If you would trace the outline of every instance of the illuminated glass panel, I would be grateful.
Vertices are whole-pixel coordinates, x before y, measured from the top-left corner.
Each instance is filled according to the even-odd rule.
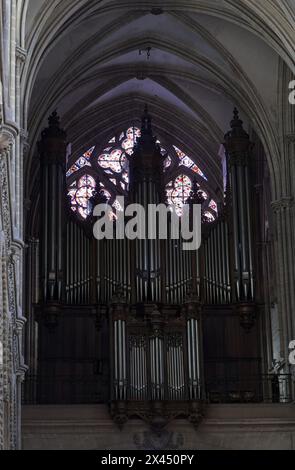
[[[96,147],[92,147],[79,158],[75,163],[68,171],[66,174],[67,177],[71,176],[74,173],[78,171],[82,168],[86,166],[91,166],[90,159],[95,148]]]
[[[165,159],[164,164],[164,171],[165,171],[171,166],[172,162],[172,160],[170,156],[169,156]]]
[[[68,193],[71,199],[71,209],[85,220],[91,213],[92,209],[92,205],[90,201],[95,192],[96,184],[96,178],[99,182],[100,192],[115,210],[123,210],[118,207],[116,199],[116,194],[124,194],[128,191],[129,179],[129,159],[132,158],[136,141],[141,135],[140,129],[136,127],[129,127],[127,130],[110,139],[106,147],[98,157],[93,155],[95,147],[91,147],[88,151],[83,154],[67,172],[67,178],[82,168],[86,172],[88,167],[92,167],[93,171],[97,170],[97,177],[86,174],[82,177],[77,176],[76,181],[69,186]],[[182,213],[183,207],[190,195],[193,184],[194,174],[200,175],[203,179],[207,180],[206,176],[192,159],[177,147],[173,146],[175,152],[169,154],[165,148],[161,145],[161,141],[157,140],[163,159],[163,169],[167,176],[172,169],[185,167],[188,174],[180,174],[172,179],[166,187],[167,198],[169,205],[174,206],[179,217]],[[198,183],[199,192],[203,197],[204,201],[211,201],[205,203],[206,210],[203,215],[208,222],[213,222],[216,218],[218,211],[216,202],[210,198],[209,194],[202,189]],[[97,166],[108,176],[108,182],[102,184]],[[95,157],[96,163],[92,163]]]
[[[78,182],[74,182],[70,187],[68,193],[71,199],[71,209],[75,212],[79,213],[84,220],[91,214],[92,208],[90,201],[94,194],[96,185],[95,181],[93,177],[89,175],[85,175],[79,179]]]
[[[190,195],[192,188],[192,182],[190,178],[186,175],[178,175],[173,182],[172,180],[167,186],[166,189],[168,204],[174,206],[176,213],[180,216],[182,215],[182,211],[183,207]]]
[[[123,208],[117,199],[116,199],[113,204],[112,206],[118,211],[121,212],[123,212]]]
[[[201,189],[200,188],[199,192],[205,201],[207,200],[209,196],[208,195],[206,192]]]
[[[110,192],[105,189],[102,189],[101,191],[101,195],[107,199],[108,201],[110,200],[112,196],[111,196]]]
[[[205,216],[203,217],[207,220],[206,221],[211,223],[215,221],[215,217],[214,216],[211,212],[207,211],[205,211],[203,215]]]
[[[106,173],[110,175],[112,174],[123,177],[122,173],[124,172],[124,179],[125,183],[129,183],[128,172],[128,159],[133,153],[133,149],[137,138],[140,137],[141,133],[140,129],[135,127],[129,127],[126,132],[122,132],[119,138],[119,144],[111,147],[106,148],[102,154],[98,158],[98,164]],[[109,142],[116,144],[116,137]]]
[[[217,213],[218,211],[217,205],[215,201],[213,200],[211,200],[209,204],[209,206],[213,211]]]
[[[183,166],[182,165],[190,169],[195,173],[199,174],[200,176],[206,180],[208,179],[206,177],[199,167],[195,164],[191,158],[190,158],[182,151],[177,147],[175,146],[173,146],[180,161],[179,166]]]

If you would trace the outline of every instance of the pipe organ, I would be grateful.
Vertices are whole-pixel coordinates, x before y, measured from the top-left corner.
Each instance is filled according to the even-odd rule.
[[[196,256],[182,249],[182,240],[172,240],[171,218],[167,217],[167,240],[143,238],[126,241],[131,255],[131,264],[126,263],[131,290],[130,301],[124,283],[119,287],[111,301],[110,315],[111,347],[112,414],[115,421],[121,425],[129,418],[136,415],[150,421],[153,425],[162,426],[169,420],[178,416],[186,416],[197,421],[201,414],[201,393],[198,313],[199,299],[197,295],[187,304],[189,290],[192,296],[198,285],[192,285],[194,272],[196,276],[199,270],[191,265],[196,261]],[[163,178],[163,158],[152,132],[150,115],[146,111],[143,117],[141,135],[135,147],[133,157],[130,163],[130,178],[129,203],[141,205],[147,218],[150,205],[158,205],[165,202]],[[146,218],[145,225],[149,223],[157,224],[156,220],[151,221]],[[118,254],[115,241],[113,247],[114,253]]]
[[[219,311],[227,312],[231,322],[237,319],[246,332],[253,331],[256,315],[254,281],[253,238],[250,215],[251,193],[249,166],[251,144],[236,110],[230,132],[224,137],[228,163],[228,182],[225,201],[216,221],[210,224],[203,217],[202,240],[201,248],[195,252],[182,250],[182,239],[173,239],[171,232],[171,219],[167,219],[167,239],[112,239],[95,240],[92,233],[94,218],[89,216],[88,224],[78,222],[72,213],[65,210],[65,134],[60,128],[56,114],[50,117],[48,129],[43,132],[39,147],[41,159],[43,189],[42,198],[42,219],[40,231],[40,299],[36,308],[40,328],[40,337],[49,345],[46,328],[61,341],[66,330],[66,315],[71,319],[72,336],[57,358],[47,351],[48,345],[39,349],[39,376],[43,376],[42,363],[52,364],[52,378],[57,370],[73,374],[73,366],[68,356],[76,354],[79,346],[95,336],[91,351],[84,360],[97,383],[109,384],[111,392],[111,412],[115,421],[121,425],[130,417],[139,416],[159,428],[177,416],[186,417],[197,425],[202,413],[202,402],[206,394],[206,351],[212,328],[208,329],[210,314],[217,315]],[[130,164],[130,186],[126,204],[141,204],[147,215],[149,204],[166,204],[162,152],[152,132],[151,119],[146,109],[142,121],[141,137],[137,141]],[[196,182],[187,203],[202,203]],[[98,190],[92,202],[100,202]],[[100,348],[96,341],[102,341],[104,347]],[[82,329],[86,337],[81,338]],[[131,219],[125,216],[125,223]]]

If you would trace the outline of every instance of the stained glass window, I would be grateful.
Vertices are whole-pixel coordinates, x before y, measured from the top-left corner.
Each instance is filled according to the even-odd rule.
[[[164,160],[164,171],[165,171],[171,166],[172,162],[172,160],[170,156],[166,156],[168,157]]]
[[[175,146],[173,146],[176,153],[180,161],[179,164],[179,166],[184,166],[190,169],[195,173],[199,174],[200,176],[206,180],[208,179],[206,177],[199,167],[195,164],[191,158],[190,158],[182,151],[177,147]]]
[[[208,195],[204,190],[200,189],[199,192],[201,196],[202,196],[205,201],[208,200],[209,195],[208,197]]]
[[[68,193],[71,199],[71,208],[74,212],[78,212],[81,217],[85,219],[90,215],[92,210],[92,206],[90,201],[93,196],[95,192],[96,185],[95,180],[92,176],[86,174],[79,179],[78,182],[74,182],[70,187]]]
[[[104,184],[100,182],[99,185],[99,191],[103,198],[107,201],[111,200],[112,197],[110,192],[106,189]]]
[[[213,200],[211,200],[209,204],[209,206],[213,211],[217,213],[218,211],[217,205],[215,201]]]
[[[92,147],[86,152],[76,161],[74,165],[71,166],[66,175],[68,177],[82,168],[86,166],[90,166],[91,167],[90,159],[95,147]]]
[[[128,171],[128,159],[133,153],[133,149],[137,138],[140,137],[141,133],[140,129],[135,127],[131,127],[127,129],[127,131],[121,133],[118,140],[114,137],[108,142],[114,144],[110,147],[106,148],[103,152],[98,158],[98,163],[101,168],[109,175],[122,176],[126,184],[129,182]],[[126,189],[126,186],[122,186],[121,185],[122,189]],[[114,180],[112,181],[115,185]]]
[[[184,175],[178,175],[173,182],[172,180],[167,186],[166,189],[168,204],[173,205],[177,214],[181,216],[183,207],[190,195],[192,188],[192,181],[188,176]]]
[[[216,219],[212,213],[208,211],[205,211],[204,214],[204,216],[207,222],[211,222],[211,223],[215,221]]]
[[[71,210],[84,221],[92,214],[93,206],[91,199],[97,190],[115,210],[120,210],[115,195],[127,195],[129,187],[129,162],[133,155],[135,142],[142,135],[139,127],[131,126],[126,130],[117,134],[108,140],[106,146],[100,151],[94,145],[67,169],[67,176],[71,182],[67,188],[71,203]],[[194,178],[197,174],[204,180],[204,184],[207,179],[200,167],[184,152],[175,145],[167,146],[163,145],[160,139],[156,141],[159,145],[163,159],[164,178],[167,182],[166,191],[168,204],[173,205],[178,215],[182,215],[182,209],[191,193]],[[203,209],[204,218],[209,222],[213,222],[217,218],[218,211],[216,202],[202,186],[200,179],[197,187],[204,200]],[[73,181],[75,173],[77,174],[75,181]],[[113,212],[111,217],[116,218]],[[91,174],[89,174],[89,168],[91,168]],[[98,189],[96,186],[98,181]]]

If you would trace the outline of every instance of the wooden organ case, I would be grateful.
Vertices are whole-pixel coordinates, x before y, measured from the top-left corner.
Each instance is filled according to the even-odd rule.
[[[235,109],[230,132],[226,135],[224,144],[227,156],[228,178],[224,203],[220,205],[219,218],[213,223],[203,222],[201,249],[194,251],[183,251],[181,240],[138,239],[108,240],[95,241],[92,230],[95,219],[90,217],[88,224],[81,224],[67,211],[65,197],[65,133],[60,129],[57,115],[53,114],[39,144],[42,177],[40,243],[29,250],[29,266],[34,266],[35,294],[31,296],[34,304],[34,319],[38,321],[37,335],[29,323],[28,330],[38,344],[37,352],[27,356],[32,375],[27,380],[25,391],[27,401],[42,403],[75,403],[108,402],[114,420],[122,426],[131,417],[141,417],[159,429],[176,417],[188,418],[196,426],[202,417],[202,404],[207,401],[222,402],[258,401],[264,397],[259,383],[253,379],[262,374],[259,326],[259,303],[255,297],[254,231],[252,226],[250,166],[252,145]],[[142,121],[141,137],[137,141],[130,167],[130,186],[128,203],[137,203],[147,208],[149,204],[166,203],[163,181],[163,157],[152,131],[151,119],[146,109]],[[203,203],[195,184],[188,204]],[[92,204],[101,202],[98,193]],[[35,281],[40,276],[40,285]]]

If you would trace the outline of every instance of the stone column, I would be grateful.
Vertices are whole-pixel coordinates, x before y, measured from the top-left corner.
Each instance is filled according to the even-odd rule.
[[[4,322],[5,321],[4,314],[4,291],[3,287],[4,273],[4,264],[3,260],[4,246],[4,234],[2,230],[0,233],[0,306],[1,310],[0,323],[0,450],[4,450],[4,327],[5,329]]]
[[[2,352],[1,356],[0,405],[0,448],[9,449],[20,449],[20,417],[21,389],[16,385],[17,381],[16,376],[20,371],[25,372],[26,368],[23,363],[22,350],[22,330],[25,322],[17,301],[17,270],[20,269],[18,251],[22,249],[13,239],[11,194],[9,188],[9,176],[10,153],[13,141],[8,131],[2,128],[0,136],[0,231],[1,235],[0,248],[0,254],[1,258],[0,265],[1,286],[0,303],[1,318],[0,337]]]
[[[272,203],[272,207],[275,215],[276,233],[276,247],[275,251],[276,255],[277,281],[280,327],[281,349],[281,358],[285,360],[286,367],[286,371],[289,371],[288,362],[289,353],[288,348],[290,341],[295,339],[295,268],[294,261],[295,257],[294,238],[294,210],[295,206],[293,197],[285,197]]]
[[[11,389],[9,379],[13,377],[13,371],[11,367],[11,358],[10,339],[8,291],[8,271],[7,266],[8,250],[11,244],[10,203],[8,188],[7,169],[7,164],[11,142],[6,134],[1,132],[0,137],[0,227],[1,231],[0,250],[0,285],[1,289],[0,294],[0,333],[1,351],[0,376],[0,450],[7,450],[11,448],[10,443],[13,434],[10,425],[13,414],[7,413],[10,405],[10,397]]]
[[[27,266],[26,275],[26,312],[27,320],[25,340],[26,362],[29,368],[29,377],[25,384],[25,389],[24,393],[25,401],[30,400],[30,403],[35,403],[36,395],[36,383],[35,378],[37,374],[38,349],[37,345],[38,329],[38,325],[35,318],[34,305],[37,305],[39,301],[39,240],[31,237],[28,241],[26,249],[26,262]]]

